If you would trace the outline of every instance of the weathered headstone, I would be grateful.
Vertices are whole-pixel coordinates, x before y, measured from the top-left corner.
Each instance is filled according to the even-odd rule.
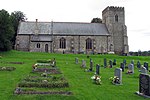
[[[110,69],[111,68],[113,67],[113,63],[111,59],[109,62]]]
[[[141,66],[140,61],[137,61],[137,68],[139,68],[140,70]]]
[[[90,67],[89,71],[93,71],[93,61],[91,59],[90,63]]]
[[[144,62],[144,66],[147,70],[148,71],[149,71],[148,64],[148,62]]]
[[[116,68],[115,71],[114,76],[118,77],[119,79],[119,83],[116,84],[122,84],[122,69],[120,68]]]
[[[76,56],[75,60],[75,64],[78,64],[78,58]]]
[[[137,92],[136,93],[141,96],[143,96],[149,98],[150,98],[150,75],[146,74],[140,74],[139,79],[139,91]]]
[[[98,64],[96,64],[96,74],[99,75],[100,73],[99,74],[100,70],[100,65]]]
[[[134,65],[133,64],[129,64],[128,69],[128,74],[133,74],[134,72]]]
[[[146,74],[147,74],[147,69],[145,67],[141,67],[141,73]]]
[[[108,59],[104,58],[104,68],[108,67],[107,66],[107,60]]]
[[[113,64],[114,65],[118,64],[116,63],[116,59],[114,59]]]
[[[86,61],[84,60],[82,60],[82,65],[81,66],[82,68],[86,68]]]
[[[124,63],[120,63],[120,68],[122,69],[122,73],[123,71],[124,73],[125,65]]]

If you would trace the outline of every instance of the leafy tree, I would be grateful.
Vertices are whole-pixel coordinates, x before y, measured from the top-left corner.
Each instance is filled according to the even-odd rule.
[[[91,22],[92,23],[102,23],[102,19],[98,18],[93,18]]]
[[[10,16],[8,12],[6,10],[2,9],[1,11],[0,9],[0,51],[6,51],[11,49],[12,45],[11,41],[10,41],[12,38],[14,34],[14,28],[13,30],[12,24],[10,20]]]
[[[11,41],[12,41],[13,45],[15,45],[16,35],[17,37],[17,32],[20,20],[21,21],[25,21],[26,19],[25,14],[23,12],[19,11],[14,11],[13,13],[12,11],[10,18],[14,29],[15,33]]]

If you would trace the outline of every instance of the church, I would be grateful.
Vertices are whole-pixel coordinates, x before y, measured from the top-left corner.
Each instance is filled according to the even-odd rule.
[[[125,24],[125,14],[124,7],[120,7],[108,6],[102,12],[102,23],[92,23],[72,22],[52,22],[54,21],[48,22],[41,22],[36,19],[36,21],[32,21],[20,22],[18,29],[18,34],[17,32],[15,48],[17,50],[33,52],[38,52],[59,53],[75,53],[98,54],[108,53],[123,54],[128,54],[129,50],[128,42],[127,29],[126,25]]]

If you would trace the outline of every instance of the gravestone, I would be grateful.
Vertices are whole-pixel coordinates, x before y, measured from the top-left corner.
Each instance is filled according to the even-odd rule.
[[[107,60],[108,59],[104,58],[104,68],[108,67],[107,66]]]
[[[109,60],[109,65],[111,69],[113,67],[113,63],[112,60]]]
[[[128,74],[133,74],[134,72],[134,65],[133,64],[129,64],[128,69]]]
[[[144,66],[147,70],[148,71],[149,71],[148,64],[148,62],[144,62]]]
[[[137,68],[139,68],[140,70],[141,66],[140,61],[138,61],[137,64]]]
[[[150,98],[150,75],[146,74],[140,74],[139,79],[139,91],[137,92],[136,93],[141,96],[143,96],[149,98]]]
[[[115,71],[114,76],[117,76],[119,79],[119,84],[122,84],[122,69],[120,68],[116,68]]]
[[[134,60],[132,60],[131,63],[132,64],[134,65]]]
[[[123,62],[126,66],[126,59],[124,59]]]
[[[98,64],[96,64],[96,74],[99,75],[100,69],[100,65]]]
[[[75,64],[78,64],[78,58],[76,56],[75,60]]]
[[[114,59],[113,64],[114,65],[116,65],[116,59]]]
[[[145,67],[141,67],[141,73],[146,74],[147,74],[147,69]]]
[[[122,69],[122,73],[123,71],[124,73],[125,65],[124,63],[120,63],[120,68]]]
[[[82,60],[82,65],[81,66],[82,68],[86,68],[86,61],[84,60]]]
[[[91,57],[90,59],[90,63],[92,61]]]
[[[93,71],[93,61],[91,59],[90,63],[90,67],[89,71]]]

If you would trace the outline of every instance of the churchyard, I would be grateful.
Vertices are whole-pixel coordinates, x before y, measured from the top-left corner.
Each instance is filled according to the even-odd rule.
[[[143,100],[150,99],[138,95],[150,96],[150,77],[146,74],[150,74],[149,69],[150,57],[134,56],[128,56],[106,55],[95,55],[73,54],[59,54],[39,53],[35,53],[15,51],[6,52],[0,53],[0,95],[1,100]]]

